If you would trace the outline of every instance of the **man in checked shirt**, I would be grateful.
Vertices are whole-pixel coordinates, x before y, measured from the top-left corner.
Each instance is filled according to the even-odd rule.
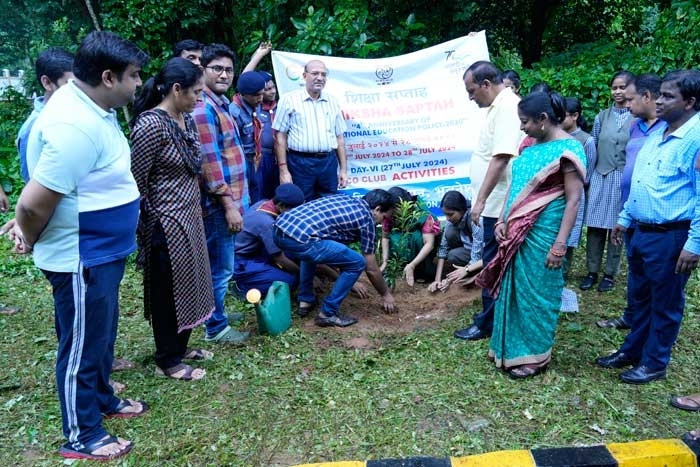
[[[205,341],[210,342],[239,344],[248,339],[250,333],[236,331],[229,324],[224,301],[233,272],[235,235],[242,230],[242,214],[249,204],[248,186],[246,180],[244,155],[234,121],[228,110],[230,102],[225,95],[233,81],[235,55],[229,47],[221,44],[210,44],[203,49],[201,60],[205,84],[202,97],[192,114],[197,125],[201,142],[202,158],[202,170],[200,181],[202,211],[210,263],[215,303],[215,309],[211,317],[207,320]]]
[[[383,307],[386,312],[393,312],[396,306],[394,299],[383,278],[375,257],[377,224],[391,216],[399,199],[385,190],[376,189],[369,192],[362,198],[356,198],[341,194],[324,197],[303,204],[279,216],[274,226],[274,242],[282,250],[300,259],[300,282],[298,292],[299,308],[296,313],[303,317],[317,305],[313,289],[313,280],[316,264],[324,264],[339,269],[339,274],[330,293],[325,298],[315,322],[317,326],[326,327],[332,326],[345,327],[356,324],[357,318],[339,314],[340,305],[364,270],[371,283],[383,299]],[[346,245],[359,240],[361,255]]]

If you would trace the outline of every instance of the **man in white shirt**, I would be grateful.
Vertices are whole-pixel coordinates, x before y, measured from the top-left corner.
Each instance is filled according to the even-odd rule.
[[[347,164],[343,132],[346,126],[338,101],[332,96],[323,92],[328,74],[325,64],[317,60],[313,60],[305,65],[303,76],[305,80],[305,88],[285,95],[279,101],[273,127],[277,132],[275,138],[275,148],[280,175],[280,183],[293,183],[303,190],[306,202],[322,196],[337,193],[339,187],[344,188],[347,184]]]
[[[502,209],[510,182],[510,160],[518,155],[518,148],[523,136],[521,131],[517,108],[520,98],[504,85],[500,71],[489,61],[478,61],[471,65],[462,76],[470,99],[476,102],[479,107],[488,109],[485,122],[480,135],[476,150],[472,153],[471,164],[471,178],[474,192],[478,193],[473,203],[471,213],[472,219],[478,226],[483,222],[484,249],[482,257],[484,268],[495,255],[498,247],[494,234],[495,225]],[[485,288],[482,292],[482,311],[475,316],[473,324],[469,327],[454,332],[456,338],[468,340],[477,340],[490,336],[493,324],[493,300]]]

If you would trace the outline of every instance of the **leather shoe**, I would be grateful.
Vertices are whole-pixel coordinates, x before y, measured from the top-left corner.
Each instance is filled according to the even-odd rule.
[[[630,357],[630,356],[624,353],[618,351],[610,355],[601,357],[596,359],[596,364],[604,368],[613,369],[620,369],[629,366],[636,365],[638,362],[638,360]]]
[[[589,273],[582,281],[578,287],[582,290],[588,290],[592,288],[595,283],[597,283],[598,279],[598,274],[596,273]]]
[[[302,317],[306,317],[312,311],[316,308],[318,302],[314,302],[309,305],[303,306],[300,304],[298,304],[296,311],[297,316]]]
[[[324,316],[320,314],[315,319],[315,325],[322,327],[332,327],[330,326],[345,327],[350,326],[357,323],[357,319],[353,317],[338,315],[328,316]]]
[[[477,326],[473,325],[464,329],[458,330],[454,332],[454,337],[460,339],[473,341],[482,339],[490,337],[490,334],[484,331]]]
[[[605,292],[613,290],[614,286],[614,279],[613,277],[606,274],[601,281],[597,289],[600,292]]]
[[[645,384],[666,377],[666,369],[654,371],[643,365],[641,365],[622,372],[619,376],[622,381],[629,384]]]

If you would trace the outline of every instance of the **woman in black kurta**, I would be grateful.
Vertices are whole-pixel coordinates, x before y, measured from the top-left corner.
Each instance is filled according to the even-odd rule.
[[[205,321],[214,308],[210,270],[200,204],[200,192],[197,179],[201,163],[200,145],[196,125],[189,114],[199,100],[203,87],[202,70],[185,59],[175,58],[167,62],[160,73],[146,82],[136,103],[131,135],[132,149],[132,170],[141,194],[141,209],[138,233],[139,257],[144,273],[144,306],[146,317],[151,320],[156,348],[155,356],[157,374],[183,380],[201,379],[205,372],[182,363],[183,359],[201,360],[211,358],[213,354],[203,349],[187,349],[191,329]]]

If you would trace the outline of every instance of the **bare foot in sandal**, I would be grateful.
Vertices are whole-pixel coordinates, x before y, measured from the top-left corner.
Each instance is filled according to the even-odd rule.
[[[112,366],[112,371],[114,372],[128,370],[135,368],[135,364],[127,359],[121,358],[114,358]]]
[[[156,365],[156,373],[158,376],[167,377],[179,380],[186,381],[200,380],[205,377],[206,372],[204,369],[198,368],[193,368],[192,366],[182,363],[166,369],[162,369]]]
[[[214,357],[214,353],[210,351],[203,349],[190,349],[188,348],[186,352],[182,357],[182,359],[187,360],[201,361],[202,360],[210,360]]]
[[[700,411],[700,394],[695,394],[693,395],[672,397],[670,400],[670,404],[674,407],[683,410],[696,412]]]
[[[115,459],[129,453],[133,446],[131,442],[117,436],[106,435],[105,437],[80,449],[75,449],[68,442],[59,449],[59,453],[63,458],[74,459],[106,461]]]
[[[118,394],[122,392],[126,389],[126,385],[123,383],[109,379],[109,383],[112,388],[114,393]]]

